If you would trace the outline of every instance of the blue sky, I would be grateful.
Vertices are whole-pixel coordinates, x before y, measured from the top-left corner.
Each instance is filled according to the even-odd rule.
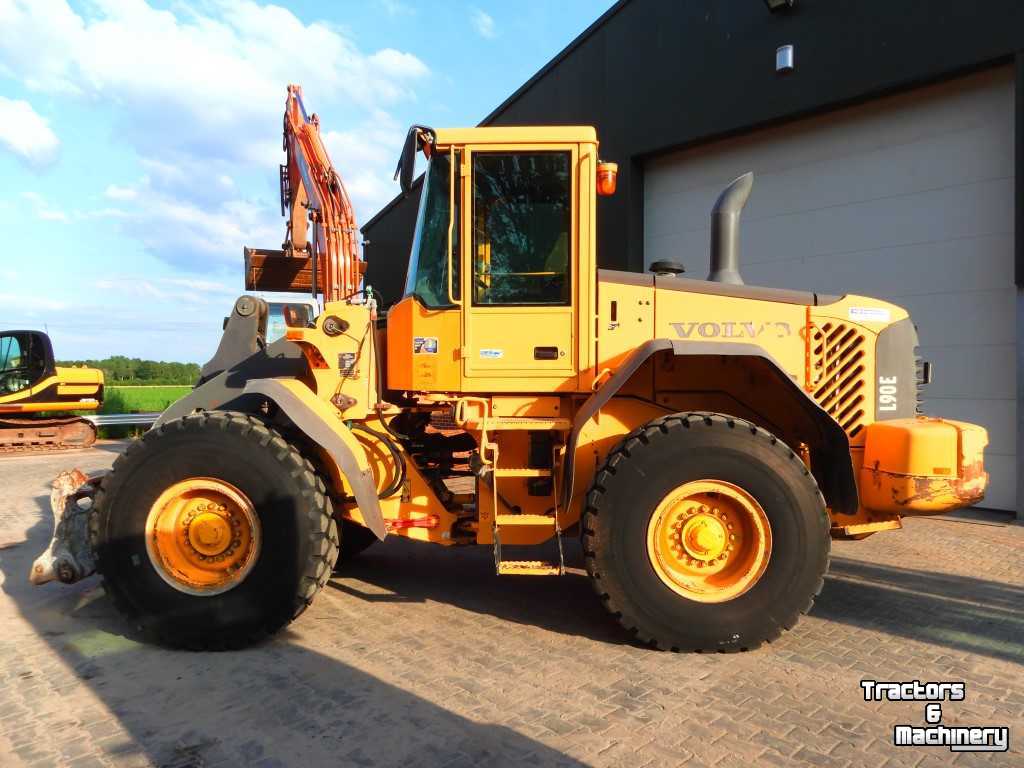
[[[307,107],[319,113],[327,147],[352,196],[361,223],[397,193],[391,176],[406,126],[414,122],[438,126],[475,125],[603,12],[613,0],[520,0],[516,2],[419,2],[404,0],[257,2],[253,0],[87,0],[0,0],[0,227],[5,235],[0,260],[0,328],[46,326],[59,358],[103,357],[114,354],[203,363],[215,350],[222,318],[242,290],[242,246],[278,247],[285,231],[277,200],[277,166],[281,161],[280,128],[287,83],[303,85]]]

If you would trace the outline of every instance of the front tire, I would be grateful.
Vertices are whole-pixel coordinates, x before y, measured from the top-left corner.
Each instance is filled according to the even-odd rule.
[[[608,457],[596,475],[587,497],[582,527],[586,565],[593,584],[609,611],[639,639],[663,649],[722,652],[748,650],[777,638],[810,609],[823,584],[830,551],[829,522],[824,500],[814,479],[800,458],[778,438],[749,422],[721,414],[689,413],[658,418],[630,434]]]
[[[208,411],[178,419],[147,433],[116,461],[97,495],[91,530],[100,574],[116,605],[155,640],[168,646],[215,650],[244,647],[274,633],[302,613],[329,577],[338,553],[338,535],[325,485],[310,463],[276,431],[250,415]]]

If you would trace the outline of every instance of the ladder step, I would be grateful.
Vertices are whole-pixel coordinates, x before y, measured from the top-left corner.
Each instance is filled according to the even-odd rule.
[[[499,528],[505,527],[524,526],[543,526],[554,527],[556,520],[554,516],[535,514],[499,514],[496,518],[496,523]]]
[[[542,561],[506,561],[499,562],[497,571],[499,575],[525,575],[538,576],[561,575],[562,571],[557,563],[553,563]]]
[[[548,477],[552,476],[552,470],[548,468],[533,468],[523,467],[521,468],[511,467],[499,468],[493,470],[495,477],[522,477],[526,478],[535,477]]]
[[[474,417],[468,418],[462,426],[467,429],[484,429],[488,431],[519,430],[539,431],[546,430],[569,431],[573,427],[570,419],[554,417],[496,417],[492,416],[487,418]]]

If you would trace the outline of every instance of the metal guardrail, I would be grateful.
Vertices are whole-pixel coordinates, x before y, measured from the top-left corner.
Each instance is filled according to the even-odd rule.
[[[83,417],[98,427],[128,425],[136,425],[151,426],[160,416],[162,412],[145,412],[143,413],[111,414],[102,414],[88,415]]]

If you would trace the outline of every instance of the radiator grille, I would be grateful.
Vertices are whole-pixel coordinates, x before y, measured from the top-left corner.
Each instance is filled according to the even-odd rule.
[[[811,326],[808,338],[809,351],[808,358],[809,388],[817,402],[841,425],[848,435],[854,436],[864,427],[866,399],[865,388],[865,337],[856,327],[833,321],[828,321],[819,326]]]

